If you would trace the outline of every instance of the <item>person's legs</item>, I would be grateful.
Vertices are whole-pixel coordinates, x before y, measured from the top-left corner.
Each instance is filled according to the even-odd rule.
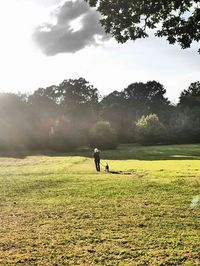
[[[98,171],[100,171],[100,160],[97,161],[98,167]]]
[[[99,171],[98,168],[99,170],[98,166],[98,162],[99,161],[95,160],[95,166],[97,171]]]

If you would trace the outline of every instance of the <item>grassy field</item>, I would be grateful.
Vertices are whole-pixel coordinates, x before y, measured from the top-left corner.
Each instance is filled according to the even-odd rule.
[[[86,151],[61,155],[34,155],[22,154],[18,157],[9,155],[0,157],[0,266],[19,265],[63,266],[72,265],[118,265],[122,266],[131,265],[200,265],[200,204],[191,205],[192,200],[200,194],[200,145],[181,145],[173,146],[141,147],[124,145],[115,151],[102,152],[103,164],[108,161],[111,170],[129,171],[131,175],[95,172],[93,160],[90,152]]]

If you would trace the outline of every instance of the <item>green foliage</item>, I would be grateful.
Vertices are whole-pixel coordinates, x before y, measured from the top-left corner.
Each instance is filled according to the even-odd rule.
[[[74,106],[82,104],[90,104],[90,105],[98,103],[98,90],[91,85],[84,78],[80,78],[78,79],[71,79],[65,80],[59,85],[57,89],[57,93],[61,98],[61,102],[62,104],[67,106],[68,107]]]
[[[179,106],[182,108],[188,107],[189,108],[193,108],[195,107],[200,109],[200,83],[199,81],[197,82],[191,83],[188,89],[184,90],[181,94],[179,100]]]
[[[149,81],[145,83],[139,82],[132,83],[126,88],[121,91],[115,91],[105,96],[100,102],[98,91],[83,78],[64,80],[59,86],[54,85],[46,88],[40,88],[30,95],[17,95],[9,93],[4,93],[0,94],[0,150],[46,150],[50,149],[62,151],[73,150],[78,147],[91,145],[106,148],[116,147],[118,143],[124,143],[139,142],[148,144],[155,143],[196,143],[200,142],[200,122],[199,118],[200,108],[200,83],[196,82],[192,83],[189,88],[181,93],[179,105],[173,106],[165,96],[166,91],[162,84],[156,81]],[[155,121],[146,121],[146,118],[152,113],[156,115]],[[142,120],[133,126],[137,120],[144,116]],[[99,124],[97,121],[108,121]]]
[[[168,111],[170,107],[170,103],[168,99],[164,96],[166,94],[166,90],[164,89],[163,85],[158,82],[154,81],[149,81],[145,83],[140,82],[138,83],[133,83],[123,90],[124,97],[129,108],[135,116],[136,120],[137,119],[143,115],[147,115],[151,113],[155,113],[160,116],[163,116],[163,112],[164,112]]]
[[[123,43],[129,40],[134,40],[148,37],[149,30],[153,31],[156,36],[161,37],[166,37],[170,44],[178,43],[183,48],[188,48],[193,41],[200,41],[200,36],[199,27],[200,15],[199,0],[186,0],[182,1],[178,0],[168,1],[158,0],[160,1],[152,0],[143,1],[139,0],[121,0],[117,1],[101,0],[84,0],[92,6],[97,7],[97,9],[102,15],[101,23],[107,33],[110,33],[119,42]]]
[[[93,147],[97,147],[101,149],[113,149],[117,147],[118,146],[118,142],[117,135],[113,128],[111,126],[109,122],[104,121],[100,121],[96,123],[91,130],[90,135],[90,145]]]
[[[200,140],[200,120],[199,116],[200,112],[200,83],[198,80],[197,82],[191,83],[189,87],[181,93],[178,105],[174,114],[171,118],[171,121],[170,126],[172,130],[174,133],[176,140],[176,142],[188,143],[199,142]]]
[[[27,98],[27,124],[28,124],[26,140],[26,144],[25,144],[27,149],[33,149],[38,150],[51,148],[49,146],[49,137],[51,129],[51,127],[56,119],[59,115],[59,110],[58,106],[54,101],[53,99],[48,97],[47,95],[40,93],[40,89],[36,91],[31,95]]]
[[[131,126],[131,121],[134,120],[135,121],[143,115],[147,115],[151,113],[156,113],[163,122],[166,122],[170,116],[169,115],[171,108],[170,102],[165,96],[166,91],[163,86],[163,85],[158,82],[154,81],[149,81],[145,83],[140,82],[132,83],[126,88],[120,92],[115,91],[104,97],[100,104],[102,108],[101,115],[102,118],[110,122],[112,126],[116,131],[118,135],[119,139],[121,143],[126,142],[132,142],[136,140],[133,137]]]
[[[142,116],[136,123],[137,139],[138,139],[139,143],[148,144],[157,144],[163,142],[164,139],[166,135],[166,131],[164,126],[159,120],[158,116],[155,114],[151,114],[146,116]]]
[[[71,151],[75,150],[80,144],[80,135],[78,131],[76,130],[72,124],[66,117],[62,116],[60,119],[56,120],[54,125],[52,128],[52,135],[51,133],[49,137],[50,139],[50,148],[56,151],[62,152]]]
[[[102,105],[102,109],[100,115],[101,118],[106,121],[109,121],[111,125],[116,132],[118,136],[118,140],[122,143],[124,142],[128,142],[128,134],[130,125],[129,118],[127,114],[127,110],[124,104],[116,103],[106,105],[105,102]],[[126,130],[123,129],[127,128],[126,129]]]
[[[199,116],[200,108],[189,108],[187,107],[183,109],[181,108],[176,111],[172,117],[169,125],[169,129],[172,133],[175,141],[177,143],[196,143],[200,142],[200,118]]]
[[[39,96],[45,96],[57,103],[68,108],[71,108],[78,105],[85,104],[90,104],[90,105],[98,103],[98,90],[92,85],[90,85],[88,81],[87,82],[84,78],[80,78],[78,79],[69,79],[65,80],[57,86],[53,85],[46,88],[39,88],[34,94],[34,95]]]
[[[1,93],[0,96],[0,150],[8,150],[23,149],[25,145],[26,141],[28,128],[27,119],[27,107],[26,100],[23,95],[18,95],[11,93]]]

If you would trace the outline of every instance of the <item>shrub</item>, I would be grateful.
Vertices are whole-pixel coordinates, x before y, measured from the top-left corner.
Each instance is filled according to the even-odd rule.
[[[138,142],[144,144],[158,144],[164,141],[167,137],[166,130],[164,126],[159,120],[158,116],[155,114],[149,114],[151,115],[143,116],[136,122],[136,133]]]

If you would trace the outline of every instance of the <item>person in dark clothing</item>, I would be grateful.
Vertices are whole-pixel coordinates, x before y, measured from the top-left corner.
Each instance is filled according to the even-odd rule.
[[[100,172],[100,151],[96,148],[95,147],[93,155],[96,168],[97,171]]]

